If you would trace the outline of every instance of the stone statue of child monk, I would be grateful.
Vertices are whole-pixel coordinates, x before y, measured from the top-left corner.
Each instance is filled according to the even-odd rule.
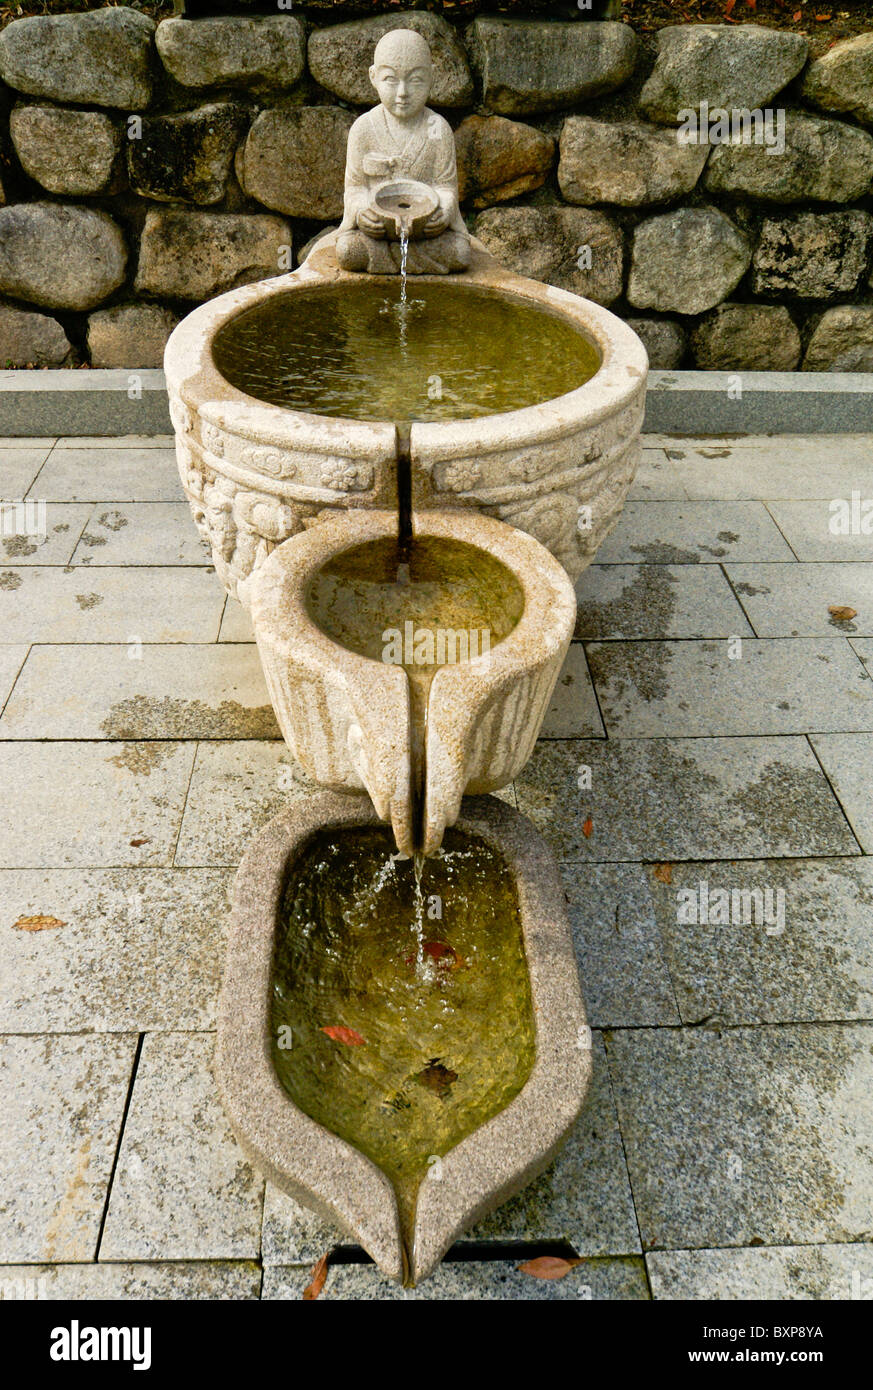
[[[407,269],[410,274],[443,274],[466,270],[470,261],[470,239],[459,211],[456,158],[453,132],[444,118],[426,106],[433,79],[431,52],[425,40],[416,31],[399,29],[386,33],[377,45],[368,75],[382,102],[355,120],[349,134],[345,177],[344,216],[335,242],[338,265],[347,270],[383,274],[396,274],[400,267],[400,244],[387,240],[382,220],[371,209],[373,195],[383,183],[406,177],[430,185],[440,202],[423,229],[423,239],[409,243]]]

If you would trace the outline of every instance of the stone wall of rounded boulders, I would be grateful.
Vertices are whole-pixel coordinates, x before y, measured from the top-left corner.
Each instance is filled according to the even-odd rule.
[[[509,268],[598,300],[634,324],[648,346],[653,366],[738,370],[873,370],[873,29],[812,58],[804,35],[753,24],[677,24],[650,35],[613,20],[547,19],[532,0],[529,19],[484,13],[462,23],[419,8],[334,24],[320,11],[155,21],[131,7],[16,19],[0,31],[0,366],[156,366],[174,323],[196,303],[248,281],[286,271],[341,212],[345,141],[354,116],[373,101],[366,75],[374,44],[384,31],[402,24],[421,29],[432,46],[437,72],[432,98],[456,129],[462,206],[472,230]],[[785,111],[783,152],[758,144],[680,144],[676,112],[705,103],[714,108]]]

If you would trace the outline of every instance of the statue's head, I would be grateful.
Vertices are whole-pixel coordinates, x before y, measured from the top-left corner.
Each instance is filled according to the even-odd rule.
[[[433,73],[430,49],[423,37],[413,30],[399,29],[387,32],[376,46],[373,63],[369,70],[369,77],[382,103],[391,114],[400,119],[412,119],[418,116],[425,106],[430,92]]]

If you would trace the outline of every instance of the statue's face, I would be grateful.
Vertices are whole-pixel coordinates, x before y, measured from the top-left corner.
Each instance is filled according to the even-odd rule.
[[[426,105],[432,80],[432,68],[430,64],[412,61],[399,54],[392,62],[381,61],[370,68],[369,77],[382,103],[391,114],[400,119],[412,119],[418,116]]]

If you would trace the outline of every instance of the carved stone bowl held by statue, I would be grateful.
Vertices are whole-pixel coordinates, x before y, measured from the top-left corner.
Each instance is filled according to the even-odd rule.
[[[394,240],[400,240],[401,228],[405,226],[409,239],[413,240],[421,234],[426,223],[439,204],[435,192],[425,184],[412,180],[399,180],[384,184],[375,195],[373,209],[381,218],[387,235]]]
[[[358,282],[361,277],[338,269],[333,234],[320,241],[297,271],[241,287],[199,306],[176,327],[166,348],[165,369],[182,483],[202,535],[209,541],[218,574],[228,590],[249,604],[251,575],[276,545],[340,510],[397,507],[397,431],[394,421],[332,417],[270,405],[234,387],[216,368],[212,349],[217,333],[234,318],[278,295],[291,295]],[[408,439],[414,509],[476,508],[536,537],[574,578],[585,569],[619,516],[638,463],[648,361],[640,338],[616,316],[589,300],[507,271],[474,240],[470,270],[454,279],[459,294],[473,287],[495,292],[565,321],[593,343],[601,365],[579,388],[524,408],[480,417],[412,422]]]

